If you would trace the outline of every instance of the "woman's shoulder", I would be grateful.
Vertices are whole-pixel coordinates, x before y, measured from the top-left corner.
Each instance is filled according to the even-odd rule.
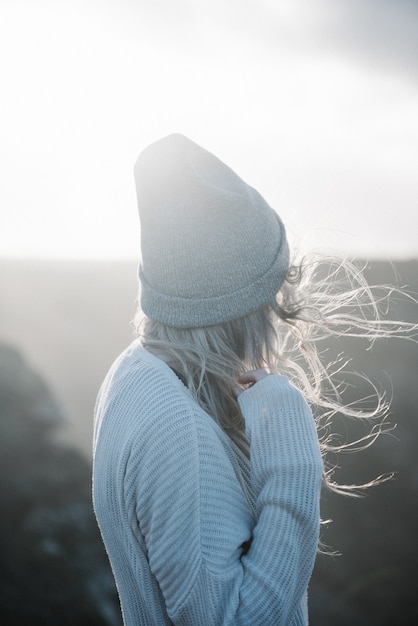
[[[129,391],[130,394],[134,394],[148,393],[153,387],[166,386],[172,386],[181,389],[185,389],[183,384],[170,368],[161,360],[145,349],[139,341],[135,340],[118,356],[110,368],[106,377],[103,387],[107,393],[114,392]]]
[[[109,424],[117,422],[121,429],[131,432],[135,431],[144,436],[146,432],[158,437],[158,432],[171,427],[180,420],[184,424],[189,423],[191,427],[205,415],[180,379],[167,364],[144,348],[139,341],[135,341],[117,358],[111,367],[100,390],[96,407],[96,420],[105,421]]]

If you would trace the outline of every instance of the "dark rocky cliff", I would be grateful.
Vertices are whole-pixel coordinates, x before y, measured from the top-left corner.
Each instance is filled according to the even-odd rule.
[[[52,443],[51,434],[62,420],[58,404],[42,380],[25,362],[17,351],[8,346],[0,345],[0,488],[2,507],[0,526],[0,622],[9,626],[72,624],[70,625],[117,625],[121,623],[113,581],[92,511],[90,482],[91,478],[91,466],[80,453],[73,449]]]

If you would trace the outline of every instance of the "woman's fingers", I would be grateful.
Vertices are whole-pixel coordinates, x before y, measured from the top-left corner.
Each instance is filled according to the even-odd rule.
[[[244,388],[239,387],[235,387],[233,390],[235,397],[238,398],[238,397],[244,390]]]
[[[238,382],[244,386],[243,388],[237,387],[234,389],[234,393],[237,398],[244,390],[250,386],[254,385],[256,383],[269,375],[268,371],[261,369],[257,369],[259,370],[255,370],[249,371],[244,373],[239,376]]]
[[[245,385],[249,385],[254,384],[259,381],[268,376],[270,374],[266,370],[262,369],[257,369],[259,370],[254,370],[246,372],[240,375],[239,379],[238,379],[241,384]]]

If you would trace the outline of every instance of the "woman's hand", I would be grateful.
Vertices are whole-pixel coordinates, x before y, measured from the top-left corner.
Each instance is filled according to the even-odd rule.
[[[257,369],[259,370],[254,370],[243,373],[239,378],[238,381],[244,387],[238,387],[234,389],[235,396],[238,397],[246,389],[252,386],[270,374],[264,369]]]

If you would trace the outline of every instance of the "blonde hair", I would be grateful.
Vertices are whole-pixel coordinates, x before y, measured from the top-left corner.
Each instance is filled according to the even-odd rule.
[[[239,409],[234,390],[239,384],[239,376],[246,371],[263,368],[272,373],[285,374],[300,389],[314,413],[324,460],[327,461],[327,453],[367,446],[383,431],[390,404],[381,391],[369,381],[373,403],[372,408],[363,408],[360,397],[357,403],[344,403],[343,388],[348,376],[347,362],[340,358],[331,363],[324,363],[319,344],[331,336],[345,336],[362,338],[370,344],[379,338],[404,336],[413,339],[418,325],[384,319],[384,312],[392,295],[401,292],[390,286],[370,287],[364,277],[363,269],[348,260],[312,255],[292,265],[288,271],[285,282],[274,300],[265,306],[243,317],[219,325],[184,329],[167,326],[146,317],[139,311],[134,322],[144,347],[166,362],[184,382],[199,405],[208,412],[244,454],[249,455],[249,444],[245,435],[244,421]],[[336,443],[331,431],[333,417],[337,414],[374,421],[369,433],[360,440],[346,444]],[[350,485],[338,485],[332,480],[333,466],[325,462],[324,481],[332,490],[350,492],[355,488]]]

